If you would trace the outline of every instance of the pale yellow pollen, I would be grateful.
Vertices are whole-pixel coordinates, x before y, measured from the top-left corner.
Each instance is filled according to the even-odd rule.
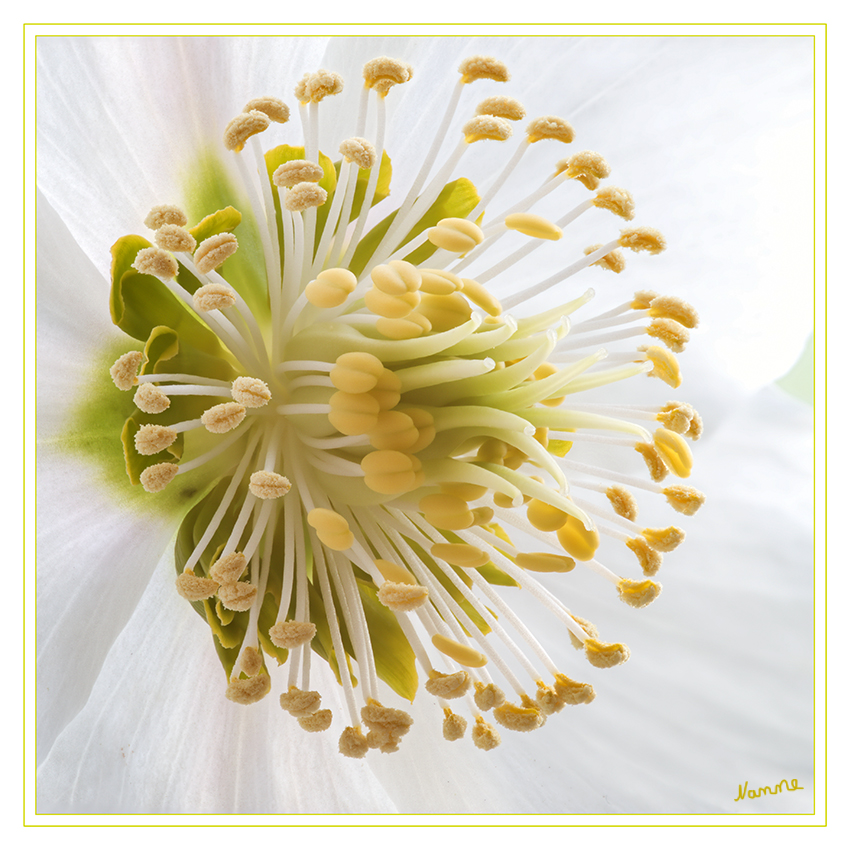
[[[659,296],[656,292],[649,290],[643,290],[636,292],[630,306],[635,310],[645,310],[649,308],[653,300]]]
[[[344,85],[342,77],[338,74],[324,69],[319,69],[316,73],[306,73],[295,87],[294,94],[301,104],[311,103],[319,103],[326,97],[336,95],[342,91]]]
[[[236,428],[244,419],[247,411],[243,405],[235,402],[226,402],[214,406],[205,411],[200,418],[205,428],[212,433],[219,434],[226,433]]]
[[[599,153],[592,151],[583,151],[575,154],[571,157],[558,163],[556,169],[556,175],[566,171],[569,178],[578,180],[587,188],[592,191],[597,188],[601,179],[607,178],[610,174],[610,167],[603,157]]]
[[[487,98],[478,104],[476,111],[476,115],[490,115],[512,121],[517,121],[522,119],[526,116],[526,111],[520,102],[513,98],[508,96],[493,96]]]
[[[607,186],[599,190],[592,204],[598,208],[607,210],[629,221],[634,217],[634,208],[635,206],[633,198],[629,192],[623,189],[611,186]]]
[[[421,463],[416,457],[403,452],[388,450],[378,450],[366,455],[361,461],[361,467],[364,472],[364,482],[372,491],[385,495],[399,495],[420,486],[421,476]]]
[[[280,702],[281,708],[288,712],[292,717],[305,717],[313,714],[320,709],[321,703],[321,695],[316,691],[307,691],[301,690],[294,686],[290,686],[287,692],[280,694]]]
[[[399,296],[419,290],[422,282],[422,276],[417,267],[408,262],[401,260],[395,260],[383,265],[378,265],[371,271],[370,276],[375,288],[389,295]]]
[[[660,295],[652,299],[649,307],[650,315],[654,317],[674,320],[688,329],[697,327],[699,320],[698,313],[694,307],[680,298],[673,296]]]
[[[485,685],[480,682],[475,682],[475,693],[473,697],[476,706],[482,711],[487,711],[502,705],[505,701],[505,693],[493,683]]]
[[[376,330],[386,338],[397,341],[417,338],[430,331],[432,327],[429,321],[422,315],[414,311],[401,318],[393,318],[379,317],[376,322]]]
[[[471,484],[470,482],[457,481],[455,482],[445,482],[440,485],[441,491],[447,494],[456,496],[467,502],[471,502],[483,497],[487,492],[487,488],[482,485]]]
[[[505,702],[493,710],[493,717],[499,724],[512,731],[532,731],[541,727],[545,721],[545,716],[537,706],[519,706],[509,702]]]
[[[249,491],[258,498],[267,500],[280,498],[286,495],[291,488],[291,483],[287,478],[275,472],[266,470],[260,470],[251,474],[249,481]]]
[[[387,581],[381,586],[378,593],[378,598],[381,603],[392,611],[401,612],[413,611],[426,603],[428,598],[428,590],[422,586],[391,582]]]
[[[610,485],[606,491],[606,495],[613,509],[617,515],[633,521],[638,517],[638,508],[637,503],[632,494],[624,488],[618,485]]]
[[[241,152],[245,144],[250,137],[265,130],[270,126],[271,120],[268,115],[259,110],[251,110],[239,114],[230,121],[225,130],[223,139],[226,149],[237,153]]]
[[[564,143],[571,143],[574,138],[574,131],[571,125],[563,119],[556,116],[543,116],[532,121],[526,128],[527,139],[530,144],[538,141],[547,139],[560,141]]]
[[[628,248],[634,251],[647,251],[652,254],[658,254],[666,249],[666,241],[663,236],[658,230],[648,227],[636,227],[622,230],[619,240],[621,247]]]
[[[385,368],[375,388],[368,393],[378,404],[380,410],[390,410],[398,404],[400,399],[401,384],[401,380],[395,373],[390,370]],[[413,414],[408,411],[408,415],[414,418],[414,424],[417,424],[417,428],[421,428]],[[433,424],[433,418],[431,418],[431,424]]]
[[[238,582],[219,587],[218,596],[220,601],[224,608],[234,611],[248,611],[252,606],[257,594],[257,587],[249,582]]]
[[[225,693],[226,698],[241,705],[249,705],[257,702],[266,696],[271,691],[271,679],[267,673],[261,673],[253,677],[244,679],[238,678],[231,678]]]
[[[220,558],[211,566],[209,574],[214,580],[223,585],[228,585],[236,583],[246,570],[247,566],[247,560],[244,554],[238,551],[234,551]]]
[[[154,206],[147,215],[144,221],[145,226],[150,229],[155,231],[161,228],[165,225],[175,225],[183,227],[188,223],[188,218],[181,208],[175,205],[169,205],[167,204]]]
[[[624,578],[620,580],[617,586],[618,593],[621,600],[632,607],[638,608],[642,608],[647,606],[655,600],[661,592],[662,586],[648,579],[641,581],[637,581]]]
[[[436,697],[449,700],[462,697],[468,692],[472,680],[466,671],[459,671],[449,674],[445,674],[438,671],[432,670],[425,684],[426,691]]]
[[[668,473],[668,469],[655,445],[647,443],[637,443],[634,448],[645,460],[651,479],[657,483],[665,479]]]
[[[645,354],[646,359],[653,363],[653,369],[647,374],[651,377],[657,377],[673,388],[677,388],[681,385],[682,379],[680,367],[677,359],[673,353],[666,349],[656,346],[642,346],[638,349]]]
[[[154,455],[172,445],[177,438],[177,432],[170,427],[150,424],[141,425],[134,438],[135,447],[138,453],[145,456]]]
[[[653,442],[663,462],[677,477],[686,478],[690,476],[693,463],[693,458],[690,449],[682,436],[672,431],[662,428],[658,428],[653,435]]]
[[[365,736],[359,727],[346,727],[339,739],[339,752],[343,755],[350,758],[363,758],[368,751],[369,747]]]
[[[259,408],[265,406],[271,398],[271,393],[267,384],[260,379],[246,376],[242,376],[232,381],[231,394],[235,402],[240,404],[247,408]]]
[[[272,121],[278,123],[285,123],[289,120],[290,114],[289,108],[281,99],[271,96],[261,96],[250,100],[243,109],[243,112],[259,111],[266,115]]]
[[[538,680],[535,701],[543,713],[547,715],[551,715],[560,712],[563,708],[565,704],[558,696],[554,688]]]
[[[463,288],[463,280],[458,276],[451,272],[439,269],[419,269],[420,273],[421,283],[420,288],[422,292],[435,295],[449,295]]]
[[[179,268],[177,261],[172,254],[160,248],[151,247],[142,249],[138,252],[132,265],[136,270],[142,274],[155,276],[162,279],[172,279],[177,275]]]
[[[676,511],[688,516],[695,514],[705,501],[705,495],[694,488],[682,485],[674,485],[664,489],[663,493],[669,503]]]
[[[193,293],[193,303],[197,312],[208,312],[214,310],[224,310],[236,304],[237,299],[235,291],[228,284],[216,282],[202,286]]]
[[[598,531],[594,528],[589,530],[585,528],[581,521],[571,515],[557,532],[557,536],[561,545],[567,553],[577,560],[586,561],[593,559],[600,542]]]
[[[263,664],[263,659],[261,654],[256,647],[248,646],[242,650],[240,657],[240,664],[243,672],[249,677],[256,676],[262,668]]]
[[[444,655],[465,667],[481,667],[487,665],[487,657],[482,653],[469,646],[440,634],[434,634],[431,639],[434,646]]]
[[[477,717],[474,724],[471,737],[474,745],[480,749],[487,751],[491,750],[497,747],[501,744],[501,739],[495,728],[481,717]]]
[[[197,268],[202,274],[206,274],[218,268],[231,256],[238,250],[238,241],[232,233],[218,233],[204,240],[196,249],[193,259]]]
[[[424,496],[419,502],[418,508],[424,515],[426,520],[436,528],[447,530],[460,530],[468,528],[473,524],[473,516],[466,502],[456,496],[440,493]]]
[[[184,572],[177,578],[175,583],[178,594],[183,598],[189,601],[200,601],[208,598],[214,595],[218,589],[218,582],[211,578],[201,576],[197,576],[191,572]]]
[[[490,562],[489,556],[482,550],[470,544],[454,543],[442,543],[432,545],[430,552],[433,557],[444,561],[455,566],[472,569],[481,567]]]
[[[331,425],[344,435],[353,436],[367,433],[374,429],[380,409],[380,404],[373,396],[367,393],[353,394],[340,391],[332,395],[329,401],[331,409],[327,416]]]
[[[284,206],[291,212],[301,212],[323,205],[327,199],[327,191],[316,183],[310,182],[303,182],[295,185],[287,192],[284,198]]]
[[[667,553],[676,549],[685,540],[685,532],[677,527],[672,526],[665,528],[646,528],[641,533],[651,547],[658,551]]]
[[[307,518],[308,524],[316,530],[317,535],[322,543],[329,548],[336,551],[343,551],[350,548],[353,544],[355,539],[346,519],[336,512],[326,508],[315,508],[308,513]]]
[[[391,295],[373,286],[364,296],[365,307],[376,315],[393,320],[402,319],[406,317],[419,305],[421,297],[418,291],[412,291],[397,295]]]
[[[410,451],[419,440],[420,435],[412,419],[408,414],[398,410],[387,410],[379,412],[375,428],[369,432],[369,439],[372,446],[377,449],[387,450]]]
[[[554,689],[559,699],[565,704],[574,705],[591,703],[595,697],[595,691],[591,685],[573,680],[562,674],[558,673],[555,677]]]
[[[363,68],[363,75],[366,87],[377,91],[380,95],[385,97],[391,88],[395,85],[402,84],[410,80],[413,75],[412,66],[405,62],[385,56],[381,56],[367,62]]]
[[[330,380],[337,389],[343,392],[353,394],[365,393],[374,388],[382,374],[384,367],[382,362],[374,355],[364,352],[352,351],[339,356],[335,362],[335,366],[330,372]]]
[[[561,239],[563,232],[558,226],[541,216],[530,213],[514,213],[507,216],[504,221],[506,227],[534,238],[556,241]]]
[[[478,141],[487,140],[505,141],[511,137],[512,133],[511,125],[504,119],[488,115],[480,115],[467,121],[462,129],[466,143],[471,144]]]
[[[165,224],[155,233],[154,240],[161,249],[171,252],[186,252],[191,253],[195,248],[197,243],[194,237],[184,227],[174,224]]]
[[[140,482],[147,493],[153,493],[160,492],[172,481],[179,471],[179,467],[176,464],[165,462],[147,467],[140,475]]]
[[[449,708],[444,708],[444,717],[442,729],[444,739],[448,741],[454,741],[459,740],[464,736],[467,726],[467,721],[459,715],[453,713]]]
[[[663,423],[664,427],[679,434],[686,434],[689,430],[691,426],[691,422],[696,413],[695,409],[689,404],[676,401],[670,401],[659,412],[656,417],[657,420]]]
[[[626,545],[636,556],[644,574],[648,576],[654,576],[659,570],[662,564],[662,557],[660,553],[651,547],[643,537],[637,537],[626,540]]]
[[[361,711],[361,718],[363,722],[370,730],[366,737],[368,747],[379,749],[386,754],[397,751],[401,738],[409,731],[414,721],[409,714],[398,709],[386,707],[374,701],[370,701]]]
[[[323,709],[305,717],[299,717],[297,721],[300,727],[308,732],[317,732],[326,731],[332,725],[333,715],[331,709]]]
[[[562,527],[567,520],[568,515],[563,511],[533,497],[527,505],[527,517],[529,521],[536,529],[546,532],[556,531]]]
[[[689,429],[685,434],[689,439],[696,441],[701,437],[703,429],[703,421],[700,415],[694,410]]]
[[[315,624],[311,622],[290,620],[277,623],[269,629],[269,636],[273,644],[281,648],[292,649],[312,641],[317,631]]]
[[[126,391],[138,384],[138,380],[137,376],[141,365],[145,358],[143,353],[138,351],[131,351],[118,358],[110,368],[110,375],[116,387],[121,390]]]
[[[324,171],[320,165],[306,160],[289,160],[277,167],[272,176],[273,183],[278,187],[291,188],[302,182],[317,183],[324,177]]]
[[[502,307],[499,301],[486,289],[484,285],[473,279],[463,278],[463,295],[491,316],[499,316],[502,312]]]
[[[374,564],[386,581],[398,584],[413,585],[417,585],[417,580],[405,567],[393,562],[382,559],[375,559]]]
[[[331,308],[343,305],[348,295],[356,288],[357,278],[349,269],[333,268],[322,271],[315,280],[311,281],[305,288],[305,296],[310,303],[321,308]]]
[[[150,414],[158,414],[169,408],[171,403],[165,392],[160,388],[150,383],[145,382],[139,386],[134,395],[134,404],[143,412]]]
[[[687,329],[679,323],[672,319],[659,318],[653,320],[647,328],[646,333],[651,336],[660,340],[670,349],[676,353],[681,353],[689,340],[689,335]]]
[[[615,249],[594,262],[591,265],[604,268],[618,274],[624,270],[625,266],[625,259],[622,253],[619,249]],[[603,247],[601,243],[589,246],[584,249],[584,254],[588,255]]]
[[[599,635],[597,627],[591,622],[573,614],[572,617],[581,627],[588,637],[598,639]],[[578,650],[584,649],[584,641],[580,639],[570,630],[568,634],[571,644]]]
[[[584,645],[586,657],[593,666],[600,668],[609,668],[623,663],[628,660],[630,653],[629,649],[624,645],[619,643],[611,644],[605,644],[591,638],[586,641]]]
[[[487,79],[499,82],[506,82],[511,78],[505,64],[491,56],[473,55],[463,60],[458,69],[462,76],[462,82],[466,84],[481,79]]]
[[[343,141],[339,147],[339,151],[348,161],[353,162],[362,170],[367,170],[372,168],[377,161],[377,154],[373,145],[369,140],[359,137],[353,137]]]
[[[533,572],[547,572],[566,573],[575,568],[575,562],[573,558],[550,553],[519,553],[515,558],[516,565],[525,570]]]
[[[440,332],[450,330],[463,324],[469,320],[472,314],[471,308],[468,302],[460,293],[458,292],[448,295],[437,295],[423,294],[417,311],[429,324],[433,331]]]

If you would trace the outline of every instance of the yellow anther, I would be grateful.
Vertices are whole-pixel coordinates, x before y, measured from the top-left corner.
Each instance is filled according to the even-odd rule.
[[[291,212],[301,212],[321,206],[327,201],[327,191],[316,183],[310,182],[301,182],[291,188],[284,197],[284,207]]]
[[[541,531],[547,532],[556,531],[562,527],[567,520],[568,514],[555,507],[533,497],[527,505],[527,517],[530,523],[536,528]]]
[[[494,509],[488,506],[481,506],[472,509],[473,521],[473,525],[478,526],[487,526],[492,521],[495,514]]]
[[[169,252],[185,252],[190,253],[195,250],[196,244],[196,240],[184,227],[174,224],[164,224],[156,233],[154,239],[158,247]]]
[[[637,537],[626,540],[626,545],[636,556],[644,574],[648,576],[654,576],[658,571],[662,564],[662,557],[660,553],[651,547],[643,537]]]
[[[475,693],[473,698],[476,705],[481,711],[487,711],[502,705],[505,701],[505,696],[503,691],[495,685],[491,683],[486,685],[480,682],[475,682]]]
[[[591,265],[604,268],[618,274],[624,270],[625,266],[625,260],[622,253],[619,249],[615,249],[594,262]],[[589,255],[602,247],[602,243],[589,246],[584,249],[584,254]]]
[[[331,425],[341,433],[350,436],[365,434],[371,431],[375,428],[380,407],[379,402],[370,394],[366,393],[358,394],[346,393],[340,391],[331,396],[329,402],[331,409],[328,415],[328,419]]]
[[[294,686],[290,686],[287,692],[281,694],[279,700],[282,709],[286,711],[292,716],[297,718],[311,715],[320,709],[321,703],[321,697],[318,691],[304,691]]]
[[[502,743],[499,735],[495,728],[480,717],[477,717],[472,732],[472,740],[474,745],[480,749],[487,751],[491,750],[497,747]]]
[[[379,601],[392,611],[401,612],[407,612],[417,609],[426,603],[428,598],[428,591],[425,587],[403,583],[396,583],[387,581],[380,588],[378,594]]]
[[[692,419],[698,415],[695,410],[690,404],[674,401],[670,401],[659,412],[655,418],[662,423],[665,428],[680,434],[685,434],[690,430]]]
[[[135,436],[134,440],[136,449],[139,454],[146,456],[154,455],[172,445],[177,438],[177,432],[173,429],[166,426],[147,424],[140,427]]]
[[[471,484],[466,482],[446,482],[440,485],[441,491],[449,495],[453,495],[467,502],[471,502],[483,497],[487,492],[487,488],[482,485]]]
[[[236,611],[248,611],[252,606],[257,594],[257,587],[249,582],[237,582],[237,583],[221,586],[218,592],[219,599],[223,607],[229,610]]]
[[[685,515],[690,516],[696,513],[705,501],[705,495],[693,488],[682,485],[674,485],[664,489],[663,493],[670,505],[677,511]]]
[[[653,440],[655,447],[664,463],[677,477],[684,478],[689,477],[693,466],[693,459],[690,449],[682,436],[672,431],[660,427],[654,432]]]
[[[568,122],[561,118],[554,116],[543,116],[532,121],[526,129],[527,139],[530,144],[542,140],[548,139],[560,141],[564,143],[571,143],[574,138],[574,130]]]
[[[403,412],[410,418],[418,434],[416,442],[407,449],[410,454],[416,454],[431,444],[436,436],[436,429],[433,415],[427,411],[416,408],[406,408]]]
[[[462,666],[467,667],[481,667],[487,664],[487,657],[478,650],[440,634],[434,634],[432,638],[432,642],[436,649]]]
[[[385,753],[396,752],[401,739],[410,729],[413,723],[412,717],[404,711],[383,706],[375,701],[370,701],[361,711],[361,718],[363,722],[370,730],[366,737],[367,743],[370,748],[376,748]]]
[[[244,419],[247,411],[243,405],[235,402],[226,402],[214,406],[203,413],[200,418],[205,428],[212,433],[221,434],[226,433],[236,428]]]
[[[632,607],[639,608],[645,607],[655,600],[661,592],[662,586],[648,579],[639,582],[624,578],[620,580],[617,586],[618,593],[621,600]]]
[[[455,566],[466,568],[480,568],[489,562],[490,558],[483,550],[469,544],[434,544],[430,550],[432,556]]]
[[[471,684],[471,679],[467,671],[458,671],[449,675],[432,670],[425,685],[426,691],[432,695],[442,699],[453,699],[462,697],[467,693]]]
[[[467,721],[459,715],[455,714],[449,709],[445,707],[444,712],[444,717],[442,729],[444,739],[448,741],[455,741],[460,739],[464,736],[467,726]]]
[[[279,187],[292,188],[301,183],[317,183],[324,177],[324,171],[320,165],[306,160],[291,160],[281,164],[274,172],[272,178],[274,184]]]
[[[519,553],[514,559],[517,566],[523,569],[534,572],[547,572],[566,573],[575,568],[575,560],[569,557],[547,553]]]
[[[428,240],[436,246],[457,254],[464,254],[482,242],[484,237],[480,228],[473,222],[466,219],[454,218],[446,218],[439,221],[437,225],[428,231]]]
[[[262,656],[256,647],[250,646],[246,646],[241,653],[239,661],[243,672],[249,677],[256,676],[262,668],[263,662]]]
[[[668,469],[655,445],[647,443],[636,443],[635,449],[644,459],[651,477],[653,481],[659,482],[665,479],[668,473]]]
[[[473,55],[463,60],[458,69],[462,76],[462,83],[467,84],[480,79],[487,79],[499,82],[507,82],[510,78],[506,65],[493,57],[480,55]]]
[[[424,515],[426,520],[437,528],[451,530],[460,530],[468,528],[473,524],[474,518],[466,502],[456,496],[439,493],[425,496],[419,502],[419,509]]]
[[[648,360],[653,363],[653,369],[647,374],[651,377],[657,377],[673,388],[677,388],[681,385],[682,379],[680,367],[677,359],[671,351],[657,346],[643,346],[639,348]]]
[[[188,218],[181,208],[175,205],[159,205],[153,207],[145,218],[144,223],[146,227],[152,230],[158,230],[165,225],[175,225],[183,227],[188,223]]]
[[[545,716],[538,707],[526,706],[518,706],[509,702],[505,702],[493,710],[493,717],[499,724],[512,731],[532,731],[541,727],[545,721]]]
[[[569,158],[559,162],[556,169],[556,175],[566,171],[568,177],[577,180],[591,190],[595,190],[598,186],[601,179],[607,178],[610,174],[610,168],[604,158],[598,153],[591,151],[581,151]]]
[[[366,139],[359,137],[353,137],[343,141],[339,147],[339,151],[349,162],[353,162],[359,168],[363,170],[371,169],[377,161],[377,154],[375,149],[371,142]]]
[[[259,111],[266,115],[272,121],[278,123],[286,123],[289,119],[290,115],[290,111],[287,105],[281,99],[271,96],[264,96],[251,99],[243,108],[243,112]]]
[[[650,316],[674,320],[688,329],[697,327],[699,320],[698,314],[694,307],[681,299],[673,296],[657,296],[651,301],[649,308]]]
[[[394,562],[382,559],[375,559],[374,563],[381,574],[386,581],[398,584],[413,585],[419,584],[416,579],[405,567]]]
[[[116,387],[121,390],[126,391],[138,384],[138,380],[137,376],[141,365],[145,358],[143,353],[138,351],[131,351],[118,358],[110,368],[110,375]]]
[[[640,290],[634,294],[634,297],[630,305],[631,309],[636,310],[648,310],[653,300],[659,296],[656,292],[649,290]]]
[[[385,368],[375,388],[368,393],[379,404],[379,410],[390,410],[396,406],[400,400],[401,380],[395,373],[390,370]]]
[[[585,528],[581,521],[571,515],[557,532],[558,540],[566,552],[577,560],[586,561],[593,559],[600,542],[598,531],[594,528],[589,530]]]
[[[618,485],[612,485],[606,489],[606,495],[615,513],[622,517],[633,521],[637,518],[638,512],[637,502],[629,491]]]
[[[357,394],[367,392],[375,387],[384,370],[382,362],[374,355],[364,352],[348,352],[337,358],[335,366],[330,372],[330,380],[337,389],[346,393]]]
[[[295,87],[294,94],[301,104],[321,102],[326,97],[336,95],[342,91],[344,85],[342,77],[338,74],[324,69],[319,69],[316,73],[306,73]]]
[[[342,305],[357,285],[357,278],[350,270],[341,268],[333,268],[322,271],[315,280],[311,281],[305,288],[305,296],[310,303],[321,308],[330,308]]]
[[[193,572],[184,572],[179,576],[175,582],[178,594],[183,598],[189,601],[200,601],[211,597],[217,592],[218,586],[218,582],[213,579],[195,575]]]
[[[623,663],[628,660],[630,653],[629,649],[624,645],[619,643],[611,644],[605,644],[592,638],[585,641],[584,647],[586,656],[589,662],[594,666],[600,668],[609,668]]]
[[[233,400],[247,408],[259,408],[265,406],[271,398],[271,393],[267,384],[258,378],[244,376],[238,378],[232,383],[231,392]]]
[[[150,493],[154,493],[162,491],[172,481],[179,471],[179,467],[175,464],[166,462],[147,467],[140,475],[140,482],[145,490]]]
[[[566,704],[571,705],[586,704],[592,702],[595,697],[595,692],[591,685],[573,680],[562,674],[558,673],[555,677],[554,689],[560,701]]]
[[[502,312],[502,307],[500,303],[484,286],[474,279],[463,278],[463,295],[491,316],[499,316]]]
[[[463,324],[469,320],[472,314],[471,308],[468,302],[461,294],[456,292],[450,295],[437,295],[423,294],[417,313],[425,319],[434,332],[441,332],[450,330]]]
[[[210,569],[210,577],[222,585],[228,585],[237,582],[243,575],[247,567],[247,560],[245,556],[242,552],[234,551],[220,558],[214,563]]]
[[[379,265],[372,269],[370,276],[375,288],[389,295],[400,296],[419,290],[422,280],[421,274],[417,267],[405,261],[395,260],[383,265]]]
[[[364,472],[364,482],[372,491],[386,495],[399,495],[415,489],[421,484],[421,463],[416,457],[402,452],[389,450],[378,450],[366,455],[361,461],[361,467]]]
[[[565,704],[558,696],[554,688],[546,685],[543,681],[538,681],[535,697],[535,702],[543,713],[547,715],[551,715],[560,712],[563,708]]]
[[[523,119],[527,113],[521,103],[512,97],[504,96],[493,96],[487,98],[478,104],[476,111],[476,115],[490,115],[512,121],[517,121]]]
[[[406,413],[396,410],[385,410],[378,414],[376,427],[369,434],[370,443],[374,448],[384,450],[410,451],[419,441],[420,435],[411,417]]]
[[[249,491],[256,497],[264,500],[281,498],[287,494],[291,488],[291,482],[285,477],[272,471],[264,470],[253,472],[249,480]]]
[[[179,268],[177,261],[169,252],[160,248],[148,247],[138,252],[132,265],[139,273],[153,276],[163,279],[172,279],[177,275]]]
[[[343,755],[350,758],[364,758],[369,748],[365,736],[362,732],[359,727],[346,727],[339,739],[339,752]]]
[[[641,533],[644,538],[651,547],[658,551],[667,553],[676,549],[684,540],[686,534],[682,529],[673,526],[665,528],[646,528]]]
[[[252,110],[247,112],[242,112],[231,120],[225,130],[223,139],[226,149],[237,153],[241,152],[245,144],[250,137],[267,129],[270,125],[271,121],[268,115],[258,110]]]
[[[145,383],[140,385],[134,395],[134,404],[142,411],[149,414],[157,414],[162,412],[170,407],[170,400],[164,391],[160,388],[150,383]]]
[[[636,227],[623,230],[618,241],[621,247],[628,248],[634,251],[647,251],[652,254],[660,253],[666,249],[666,241],[663,236],[658,230],[648,227]]]
[[[343,551],[350,548],[353,544],[355,539],[346,519],[334,511],[324,508],[315,508],[308,513],[307,518],[308,524],[315,529],[320,541],[327,547],[336,551]]]
[[[318,732],[325,731],[330,728],[333,720],[333,715],[331,709],[323,709],[311,715],[297,719],[298,724],[304,731],[311,732]]]
[[[434,295],[449,295],[463,288],[463,280],[458,276],[448,271],[436,269],[420,269],[421,284],[420,288],[422,292]]]
[[[611,186],[607,186],[599,190],[593,201],[595,207],[607,210],[629,221],[633,219],[635,206],[633,198],[629,192],[623,189]]]
[[[292,649],[310,642],[315,636],[317,631],[316,626],[312,622],[289,620],[277,623],[269,629],[269,637],[273,644],[281,648]]]
[[[488,115],[479,115],[466,122],[462,129],[466,143],[471,144],[483,140],[491,140],[504,141],[511,137],[512,131],[510,123],[504,119]]]
[[[420,304],[420,295],[418,291],[405,292],[399,295],[391,295],[374,287],[365,293],[364,301],[368,310],[377,315],[389,319],[401,319],[406,317]]]
[[[652,321],[647,328],[646,333],[651,336],[660,340],[670,349],[674,352],[681,353],[684,349],[689,339],[689,335],[687,329],[675,320],[660,318]]]
[[[429,321],[422,315],[416,312],[411,312],[403,318],[389,318],[381,317],[376,322],[376,330],[386,338],[394,340],[404,340],[418,338],[432,329]]]
[[[410,80],[413,74],[413,69],[408,63],[385,56],[381,56],[366,63],[363,68],[363,75],[366,87],[374,90],[384,97],[394,85],[402,84]]]
[[[490,463],[501,464],[508,451],[508,445],[503,441],[493,438],[488,438],[482,442],[478,449],[476,457],[476,461],[484,463]]]
[[[534,371],[533,376],[535,380],[542,380],[558,373],[558,368],[552,364],[547,362],[542,364]],[[549,407],[559,407],[565,399],[565,396],[549,397],[541,401],[542,404]]]
[[[556,241],[561,239],[563,232],[558,226],[541,216],[529,213],[515,213],[505,217],[504,222],[508,229],[516,231],[534,238]]]
[[[206,274],[218,268],[231,256],[238,250],[238,241],[232,233],[219,233],[206,239],[199,245],[194,254],[194,262],[197,268],[202,274]]]
[[[193,302],[195,309],[199,312],[208,312],[212,310],[224,310],[236,304],[237,299],[235,291],[228,284],[216,282],[202,286],[193,293]]]
[[[250,678],[231,678],[225,693],[226,698],[238,704],[247,705],[255,703],[265,697],[271,691],[271,679],[267,673],[261,673]]]

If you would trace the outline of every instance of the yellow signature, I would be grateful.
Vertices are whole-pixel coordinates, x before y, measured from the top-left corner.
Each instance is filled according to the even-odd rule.
[[[733,801],[739,801],[746,798],[755,799],[767,794],[774,795],[780,793],[784,790],[790,791],[805,790],[802,786],[799,786],[796,779],[787,780],[783,779],[776,786],[764,786],[757,789],[748,789],[748,782],[745,782],[743,786],[739,785],[738,795]]]

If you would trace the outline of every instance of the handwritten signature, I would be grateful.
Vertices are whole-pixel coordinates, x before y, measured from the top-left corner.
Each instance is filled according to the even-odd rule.
[[[783,779],[776,786],[764,786],[757,789],[748,789],[748,782],[745,782],[743,786],[739,785],[738,795],[733,801],[739,801],[746,798],[755,799],[767,794],[774,795],[786,791],[806,790],[801,786],[799,786],[796,779],[787,780]]]

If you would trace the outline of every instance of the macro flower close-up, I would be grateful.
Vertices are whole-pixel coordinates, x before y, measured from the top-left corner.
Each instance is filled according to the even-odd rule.
[[[802,38],[40,37],[38,44],[38,812],[43,813],[773,813],[812,809],[812,669],[811,407],[776,385],[798,360],[813,326],[805,278],[811,252],[810,185],[786,163],[806,159],[811,141],[811,44]],[[739,789],[781,783],[785,792],[757,799]]]

